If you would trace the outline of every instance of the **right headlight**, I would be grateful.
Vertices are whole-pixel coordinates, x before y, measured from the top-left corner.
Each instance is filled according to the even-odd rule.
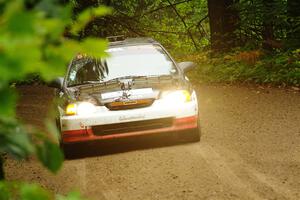
[[[172,91],[164,93],[162,97],[164,100],[174,103],[182,103],[191,101],[191,96],[189,92],[190,91],[184,90],[174,90],[176,91]]]

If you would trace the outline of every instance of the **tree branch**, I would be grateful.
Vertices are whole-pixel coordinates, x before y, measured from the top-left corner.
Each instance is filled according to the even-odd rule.
[[[146,29],[142,29],[147,32],[147,31],[150,32],[159,33],[174,34],[186,35],[186,32],[182,32],[170,31],[156,30]]]
[[[177,10],[175,6],[169,1],[171,0],[167,0],[169,4],[180,19],[182,22],[185,28],[187,33],[192,41],[196,50],[198,50],[198,47],[193,37],[193,36],[187,26],[184,20]]]
[[[122,15],[126,18],[128,19],[136,22],[139,23],[139,19],[138,21],[133,15],[133,17],[129,16],[125,13],[119,10],[115,9],[116,12]]]
[[[164,6],[151,10],[144,13],[139,17],[142,17],[146,15],[150,14],[159,10],[171,7],[171,6],[175,6],[180,4],[189,2],[192,0],[185,0],[175,3],[172,4],[171,2],[171,5],[169,1],[169,5]]]
[[[204,20],[208,18],[208,14],[206,15],[200,20],[199,21],[196,26],[199,26]]]
[[[145,36],[144,33],[140,32],[137,30],[128,25],[126,22],[124,24],[123,22],[118,20],[113,17],[111,17],[107,18],[122,26],[126,28],[126,29],[139,36]]]
[[[202,21],[204,21],[207,17],[208,19],[208,15],[207,15],[205,16],[196,24],[194,24],[189,27],[188,26],[188,30],[193,29],[191,28],[196,27],[201,34],[203,35],[203,33],[201,32],[204,32],[206,36],[206,33],[202,25],[201,26]],[[200,26],[203,30],[203,31],[200,31],[200,27],[199,29]]]

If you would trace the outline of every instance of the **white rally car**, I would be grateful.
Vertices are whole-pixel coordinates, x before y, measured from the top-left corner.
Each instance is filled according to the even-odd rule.
[[[199,141],[200,139],[197,96],[186,76],[185,73],[194,67],[194,63],[190,62],[186,62],[176,63],[162,45],[152,39],[146,38],[130,38],[120,41],[111,42],[108,49],[109,57],[105,59],[96,59],[79,55],[73,59],[69,66],[65,77],[56,79],[52,84],[52,86],[59,88],[58,96],[65,102],[58,106],[59,114],[57,122],[61,131],[63,144],[70,143],[113,138],[127,137],[148,134],[160,134],[167,133],[187,135],[194,141]]]

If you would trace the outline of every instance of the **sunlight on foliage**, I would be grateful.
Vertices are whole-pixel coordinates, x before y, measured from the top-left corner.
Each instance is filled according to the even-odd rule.
[[[58,141],[59,137],[55,125],[51,122],[47,121],[46,126],[52,134],[48,136],[33,127],[29,128],[20,123],[16,118],[15,112],[17,99],[17,93],[15,89],[14,82],[25,79],[29,74],[36,74],[40,76],[42,80],[49,81],[64,74],[66,66],[77,53],[85,53],[94,57],[102,57],[106,56],[105,50],[107,46],[107,41],[94,38],[86,38],[81,41],[67,38],[63,35],[70,29],[75,33],[84,27],[93,17],[102,16],[111,12],[108,8],[102,6],[85,10],[79,14],[75,21],[71,21],[72,9],[72,4],[61,4],[57,1],[47,0],[43,0],[33,3],[34,6],[28,7],[28,1],[18,0],[0,1],[0,22],[0,111],[0,156],[5,153],[16,159],[22,159],[27,158],[32,155],[36,155],[43,165],[52,172],[56,172],[60,169],[64,157],[58,145],[53,141]],[[0,184],[0,199],[11,199],[8,193],[1,191],[19,190],[18,199],[30,200],[35,199],[53,199],[48,192],[36,185],[8,183],[8,189],[2,181]],[[71,194],[65,197],[61,196],[57,199],[80,199],[80,195]],[[1,175],[3,168],[1,162]],[[14,191],[11,195],[15,195]]]

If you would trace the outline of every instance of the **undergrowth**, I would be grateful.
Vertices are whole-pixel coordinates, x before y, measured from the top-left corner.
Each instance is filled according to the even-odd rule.
[[[217,54],[207,51],[184,56],[177,57],[179,61],[192,61],[197,63],[197,68],[188,74],[188,75],[192,81],[201,82],[228,82],[232,83],[237,82],[246,82],[262,84],[287,85],[300,86],[300,48],[294,51],[281,53],[267,54],[260,50],[244,51],[235,51],[224,54]]]

